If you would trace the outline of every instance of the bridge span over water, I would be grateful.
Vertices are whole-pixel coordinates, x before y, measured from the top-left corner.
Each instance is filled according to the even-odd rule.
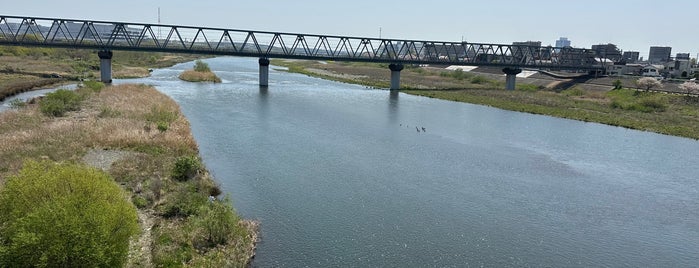
[[[388,63],[391,71],[391,89],[399,89],[400,73],[404,64],[428,64],[451,65],[488,66],[502,67],[507,77],[507,89],[514,89],[516,75],[524,68],[559,70],[589,71],[603,69],[595,61],[594,52],[588,49],[478,43],[410,40],[275,32],[169,25],[66,19],[12,16],[0,15],[0,45],[96,49],[101,60],[101,81],[111,82],[111,60],[113,50],[142,51],[256,57],[260,59],[260,85],[267,86],[269,58],[345,61]]]

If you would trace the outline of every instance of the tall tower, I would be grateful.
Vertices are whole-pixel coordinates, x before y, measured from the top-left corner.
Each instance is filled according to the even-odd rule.
[[[555,43],[555,47],[570,47],[571,45],[571,41],[566,37],[560,37]]]

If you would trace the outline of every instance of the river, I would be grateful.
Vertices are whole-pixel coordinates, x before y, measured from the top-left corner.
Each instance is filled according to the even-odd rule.
[[[220,84],[196,84],[179,81],[176,76],[193,63],[153,71],[151,78],[115,81],[151,84],[177,101],[187,116],[205,164],[232,199],[241,216],[261,220],[261,240],[253,266],[262,267],[696,267],[699,263],[699,141],[597,124],[500,110],[494,108],[393,93],[272,70],[268,90],[257,86],[257,59],[223,57],[205,60],[224,81]]]

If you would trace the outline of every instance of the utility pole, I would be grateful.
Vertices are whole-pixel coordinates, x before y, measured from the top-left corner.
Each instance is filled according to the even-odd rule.
[[[379,39],[382,39],[382,27],[379,27]]]
[[[161,22],[160,7],[158,7],[158,23],[160,26]],[[161,27],[158,27],[158,39],[161,39]]]

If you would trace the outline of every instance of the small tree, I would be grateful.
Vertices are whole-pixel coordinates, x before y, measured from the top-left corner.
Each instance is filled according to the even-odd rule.
[[[183,156],[176,159],[175,165],[172,170],[171,174],[172,178],[178,181],[186,181],[191,179],[195,177],[203,169],[201,161],[195,156]]]
[[[684,93],[689,94],[699,94],[699,84],[695,82],[689,81],[687,81],[680,85],[679,87]]]
[[[210,202],[205,206],[201,208],[200,213],[201,217],[197,218],[193,223],[195,230],[199,232],[199,235],[194,239],[197,244],[210,247],[213,246],[226,244],[230,239],[234,232],[238,231],[238,223],[239,219],[231,205],[229,199],[226,198],[221,201],[215,200]]]
[[[618,79],[614,81],[613,84],[615,90],[620,89],[624,88],[623,87],[623,84],[621,80]]]
[[[209,72],[211,71],[207,63],[204,62],[200,60],[196,60],[195,63],[194,70],[198,72]]]
[[[69,164],[38,163],[29,161],[18,175],[10,178],[0,193],[0,267],[121,267],[127,259],[129,239],[139,231],[135,207],[127,201],[123,191],[106,173],[90,168]]]
[[[658,88],[662,88],[662,84],[656,79],[652,77],[644,77],[637,80],[636,83],[639,87],[649,90]]]

